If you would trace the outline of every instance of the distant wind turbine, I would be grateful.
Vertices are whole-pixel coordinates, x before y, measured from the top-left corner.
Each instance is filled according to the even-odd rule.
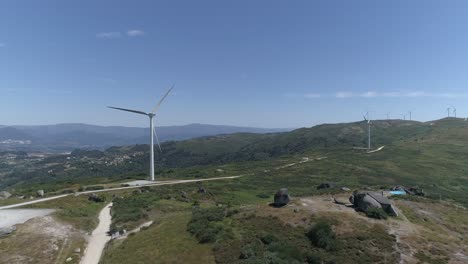
[[[390,120],[390,112],[389,112],[386,114],[388,120],[389,118]]]
[[[412,110],[408,111],[409,115],[409,119],[411,122],[412,118],[412,111],[410,111]]]
[[[369,112],[367,112],[366,115],[363,115],[364,121],[366,121],[368,126],[368,151],[370,151],[371,147],[371,121],[369,116]]]
[[[452,105],[451,106],[452,110],[453,108],[453,112],[455,119],[457,117],[456,112],[457,109]]]
[[[447,117],[450,117],[450,109],[452,108],[448,107],[447,110]]]
[[[160,100],[155,107],[152,112],[148,113],[141,111],[121,108],[109,106],[107,107],[113,109],[130,112],[134,113],[148,116],[150,120],[150,177],[151,181],[155,181],[154,172],[155,171],[154,164],[154,139],[156,136],[156,140],[160,151],[162,151],[158,137],[155,128],[153,120],[154,116],[155,118],[156,113],[164,99],[167,97],[170,92],[174,87],[174,84]]]

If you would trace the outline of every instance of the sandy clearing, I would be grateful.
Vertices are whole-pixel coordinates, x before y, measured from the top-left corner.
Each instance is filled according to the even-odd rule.
[[[45,216],[55,211],[56,210],[50,209],[11,209],[7,210],[0,210],[0,228],[3,228],[12,226],[17,224],[21,224],[33,218]]]
[[[84,255],[80,263],[83,264],[98,264],[102,254],[104,248],[106,244],[111,238],[108,234],[109,229],[110,231],[111,220],[111,216],[110,212],[112,203],[107,204],[101,211],[99,215],[99,223],[95,230],[93,231],[86,249],[84,252]]]

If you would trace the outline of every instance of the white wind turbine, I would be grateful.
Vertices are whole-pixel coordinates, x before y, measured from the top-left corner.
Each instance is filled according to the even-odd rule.
[[[156,137],[156,140],[160,151],[162,151],[161,148],[159,140],[156,132],[153,120],[154,116],[155,118],[156,113],[164,99],[167,97],[170,92],[174,87],[174,84],[166,93],[161,99],[155,107],[152,112],[148,113],[142,111],[120,108],[116,107],[108,106],[108,108],[130,112],[144,115],[148,116],[150,120],[150,177],[151,181],[155,181],[154,174],[155,169],[154,166],[154,137]]]
[[[371,122],[369,114],[369,112],[367,112],[366,115],[363,115],[364,121],[367,122],[368,128],[368,151],[370,151],[371,147]]]

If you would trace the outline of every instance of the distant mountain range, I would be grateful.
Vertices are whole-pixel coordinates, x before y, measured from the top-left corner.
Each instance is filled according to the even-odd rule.
[[[67,152],[77,148],[92,149],[104,149],[111,146],[116,146],[148,143],[149,129],[147,128],[112,126],[101,126],[76,123],[72,124],[41,125],[37,126],[8,126],[0,125],[0,150],[13,150],[34,151],[57,152]],[[291,131],[291,129],[275,129],[202,124],[190,124],[179,126],[166,126],[158,127],[157,131],[160,141],[184,140],[198,137],[237,133],[241,132],[248,133],[271,133]]]

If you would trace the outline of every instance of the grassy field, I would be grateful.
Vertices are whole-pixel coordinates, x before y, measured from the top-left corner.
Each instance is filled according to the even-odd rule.
[[[214,263],[214,258],[211,245],[199,244],[186,230],[186,226],[190,218],[190,212],[181,212],[177,213],[169,213],[155,219],[155,224],[146,229],[135,234],[123,240],[115,240],[107,246],[101,263],[123,264],[130,263],[201,263],[205,264]]]

